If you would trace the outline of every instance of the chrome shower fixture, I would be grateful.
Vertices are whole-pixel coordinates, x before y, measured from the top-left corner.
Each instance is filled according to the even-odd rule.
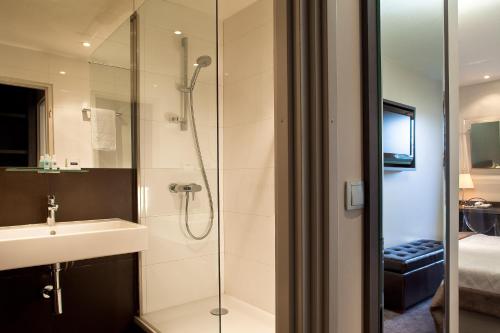
[[[213,227],[214,219],[214,208],[212,194],[205,167],[199,141],[195,116],[194,100],[193,95],[197,79],[201,69],[210,66],[212,62],[212,58],[207,55],[203,55],[197,58],[196,63],[196,67],[194,71],[190,82],[188,82],[188,37],[181,38],[181,43],[183,50],[183,68],[184,74],[183,85],[180,90],[183,95],[184,103],[181,116],[175,116],[170,118],[172,122],[180,123],[180,127],[183,131],[188,129],[188,114],[189,112],[194,145],[200,170],[204,185],[206,189],[210,212],[209,218],[206,230],[201,235],[197,236],[192,232],[189,217],[189,200],[190,192],[193,201],[195,198],[195,193],[202,191],[202,186],[194,183],[183,185],[175,184],[170,184],[169,188],[172,193],[184,193],[185,199],[185,224],[186,230],[190,237],[196,240],[203,240],[209,235]]]
[[[192,77],[190,86],[188,88],[189,92],[187,93],[191,93],[194,88],[195,85],[199,74],[202,68],[208,67],[211,63],[212,61],[211,57],[207,55],[203,55],[198,58],[196,63],[197,65]]]

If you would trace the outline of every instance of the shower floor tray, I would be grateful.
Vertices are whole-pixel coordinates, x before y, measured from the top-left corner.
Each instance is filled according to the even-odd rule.
[[[141,317],[162,333],[175,333],[179,332],[188,333],[219,333],[219,316],[214,316],[209,311],[218,305],[218,298],[214,297],[189,303],[174,307],[145,314]],[[222,305],[229,310],[229,313],[221,317],[222,333],[275,333],[275,317],[274,315],[246,303],[232,296],[224,295]]]

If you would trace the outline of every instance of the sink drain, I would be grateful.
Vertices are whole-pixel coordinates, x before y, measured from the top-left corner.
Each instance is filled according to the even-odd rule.
[[[215,316],[220,316],[228,314],[228,309],[224,308],[215,308],[211,310],[210,313]]]

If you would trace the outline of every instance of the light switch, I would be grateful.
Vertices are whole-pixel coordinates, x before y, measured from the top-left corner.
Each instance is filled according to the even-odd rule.
[[[364,186],[363,181],[359,180],[354,181],[347,181],[346,184],[345,194],[346,210],[353,210],[360,209],[364,207]]]

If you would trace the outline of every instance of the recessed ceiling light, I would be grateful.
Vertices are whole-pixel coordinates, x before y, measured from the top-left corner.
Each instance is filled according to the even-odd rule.
[[[81,44],[85,47],[90,47],[91,46],[90,42],[84,42]]]
[[[175,33],[173,34],[180,35],[183,33],[181,31],[177,30],[173,32]]]
[[[484,75],[483,78],[486,79],[486,80],[491,78],[491,76],[489,75]]]
[[[66,72],[64,71],[59,71],[59,74],[64,75],[66,75]]]

